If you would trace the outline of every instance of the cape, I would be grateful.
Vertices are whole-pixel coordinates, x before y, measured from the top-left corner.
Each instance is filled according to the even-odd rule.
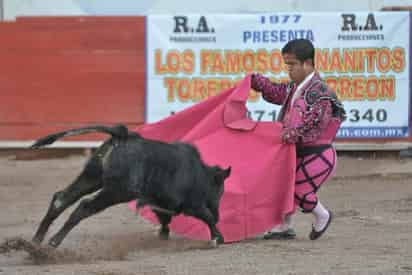
[[[231,174],[224,184],[225,190],[221,200],[219,209],[220,219],[217,226],[224,237],[226,243],[238,241],[258,235],[281,223],[284,216],[294,211],[294,187],[296,163],[295,145],[281,143],[281,132],[282,126],[280,122],[257,122],[248,118],[246,104],[251,88],[251,79],[250,75],[241,80],[237,85],[171,116],[154,123],[147,124],[134,130],[144,137],[167,142],[181,141],[195,145],[200,152],[202,158],[208,165],[219,165],[223,168],[232,167]],[[181,214],[173,218],[169,229],[176,234],[192,239],[205,240],[210,239],[210,233],[207,225],[193,217],[185,216]],[[138,213],[150,221],[157,224],[157,218],[149,207],[144,207]],[[136,212],[136,202],[132,201],[128,206]]]

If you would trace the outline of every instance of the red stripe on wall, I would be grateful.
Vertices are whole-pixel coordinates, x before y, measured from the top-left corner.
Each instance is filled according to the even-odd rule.
[[[145,17],[22,17],[13,22],[0,22],[0,140],[32,140],[49,133],[90,124],[105,123],[103,124],[126,123],[132,128],[144,123],[145,63]],[[105,135],[88,135],[74,138],[74,140],[89,140],[104,139]]]

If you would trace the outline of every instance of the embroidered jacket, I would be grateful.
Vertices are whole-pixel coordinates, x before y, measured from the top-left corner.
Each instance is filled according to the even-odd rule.
[[[303,86],[298,97],[291,103],[293,95],[298,86],[292,82],[288,84],[282,83],[272,83],[267,77],[257,74],[252,74],[252,88],[257,91],[262,93],[263,99],[274,104],[283,105],[277,119],[283,123],[283,129],[282,138],[285,143],[295,143],[301,146],[307,146],[321,144],[331,144],[335,137],[338,129],[345,118],[345,112],[341,103],[334,92],[325,84],[317,73]]]

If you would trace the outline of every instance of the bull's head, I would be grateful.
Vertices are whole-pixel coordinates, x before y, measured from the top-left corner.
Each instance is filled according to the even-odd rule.
[[[213,177],[213,182],[211,188],[211,192],[208,197],[208,204],[210,209],[215,217],[216,221],[220,220],[219,219],[219,214],[218,210],[219,208],[220,200],[224,192],[224,183],[226,179],[230,176],[231,172],[231,168],[230,165],[227,169],[223,169],[217,166],[214,166],[210,169],[212,169]]]

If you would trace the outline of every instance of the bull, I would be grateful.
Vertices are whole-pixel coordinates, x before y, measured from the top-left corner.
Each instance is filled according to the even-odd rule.
[[[231,168],[223,169],[218,166],[209,166],[203,162],[197,149],[192,145],[180,142],[168,143],[144,138],[137,133],[129,131],[124,125],[116,125],[112,127],[100,125],[78,128],[46,136],[36,141],[30,148],[38,148],[51,144],[60,138],[94,132],[109,134],[110,138],[94,151],[81,173],[69,186],[62,190],[54,193],[46,214],[43,218],[32,240],[38,244],[42,242],[49,228],[55,219],[66,209],[78,201],[83,196],[97,192],[92,198],[84,198],[72,213],[62,227],[49,241],[49,246],[58,247],[69,232],[82,220],[100,212],[109,207],[118,204],[136,200],[140,206],[148,205],[155,214],[161,226],[159,233],[160,238],[165,239],[169,237],[169,225],[173,217],[180,214],[194,217],[202,221],[209,227],[212,243],[219,244],[224,242],[224,238],[216,226],[219,220],[219,205],[224,189],[224,181],[230,176]]]

